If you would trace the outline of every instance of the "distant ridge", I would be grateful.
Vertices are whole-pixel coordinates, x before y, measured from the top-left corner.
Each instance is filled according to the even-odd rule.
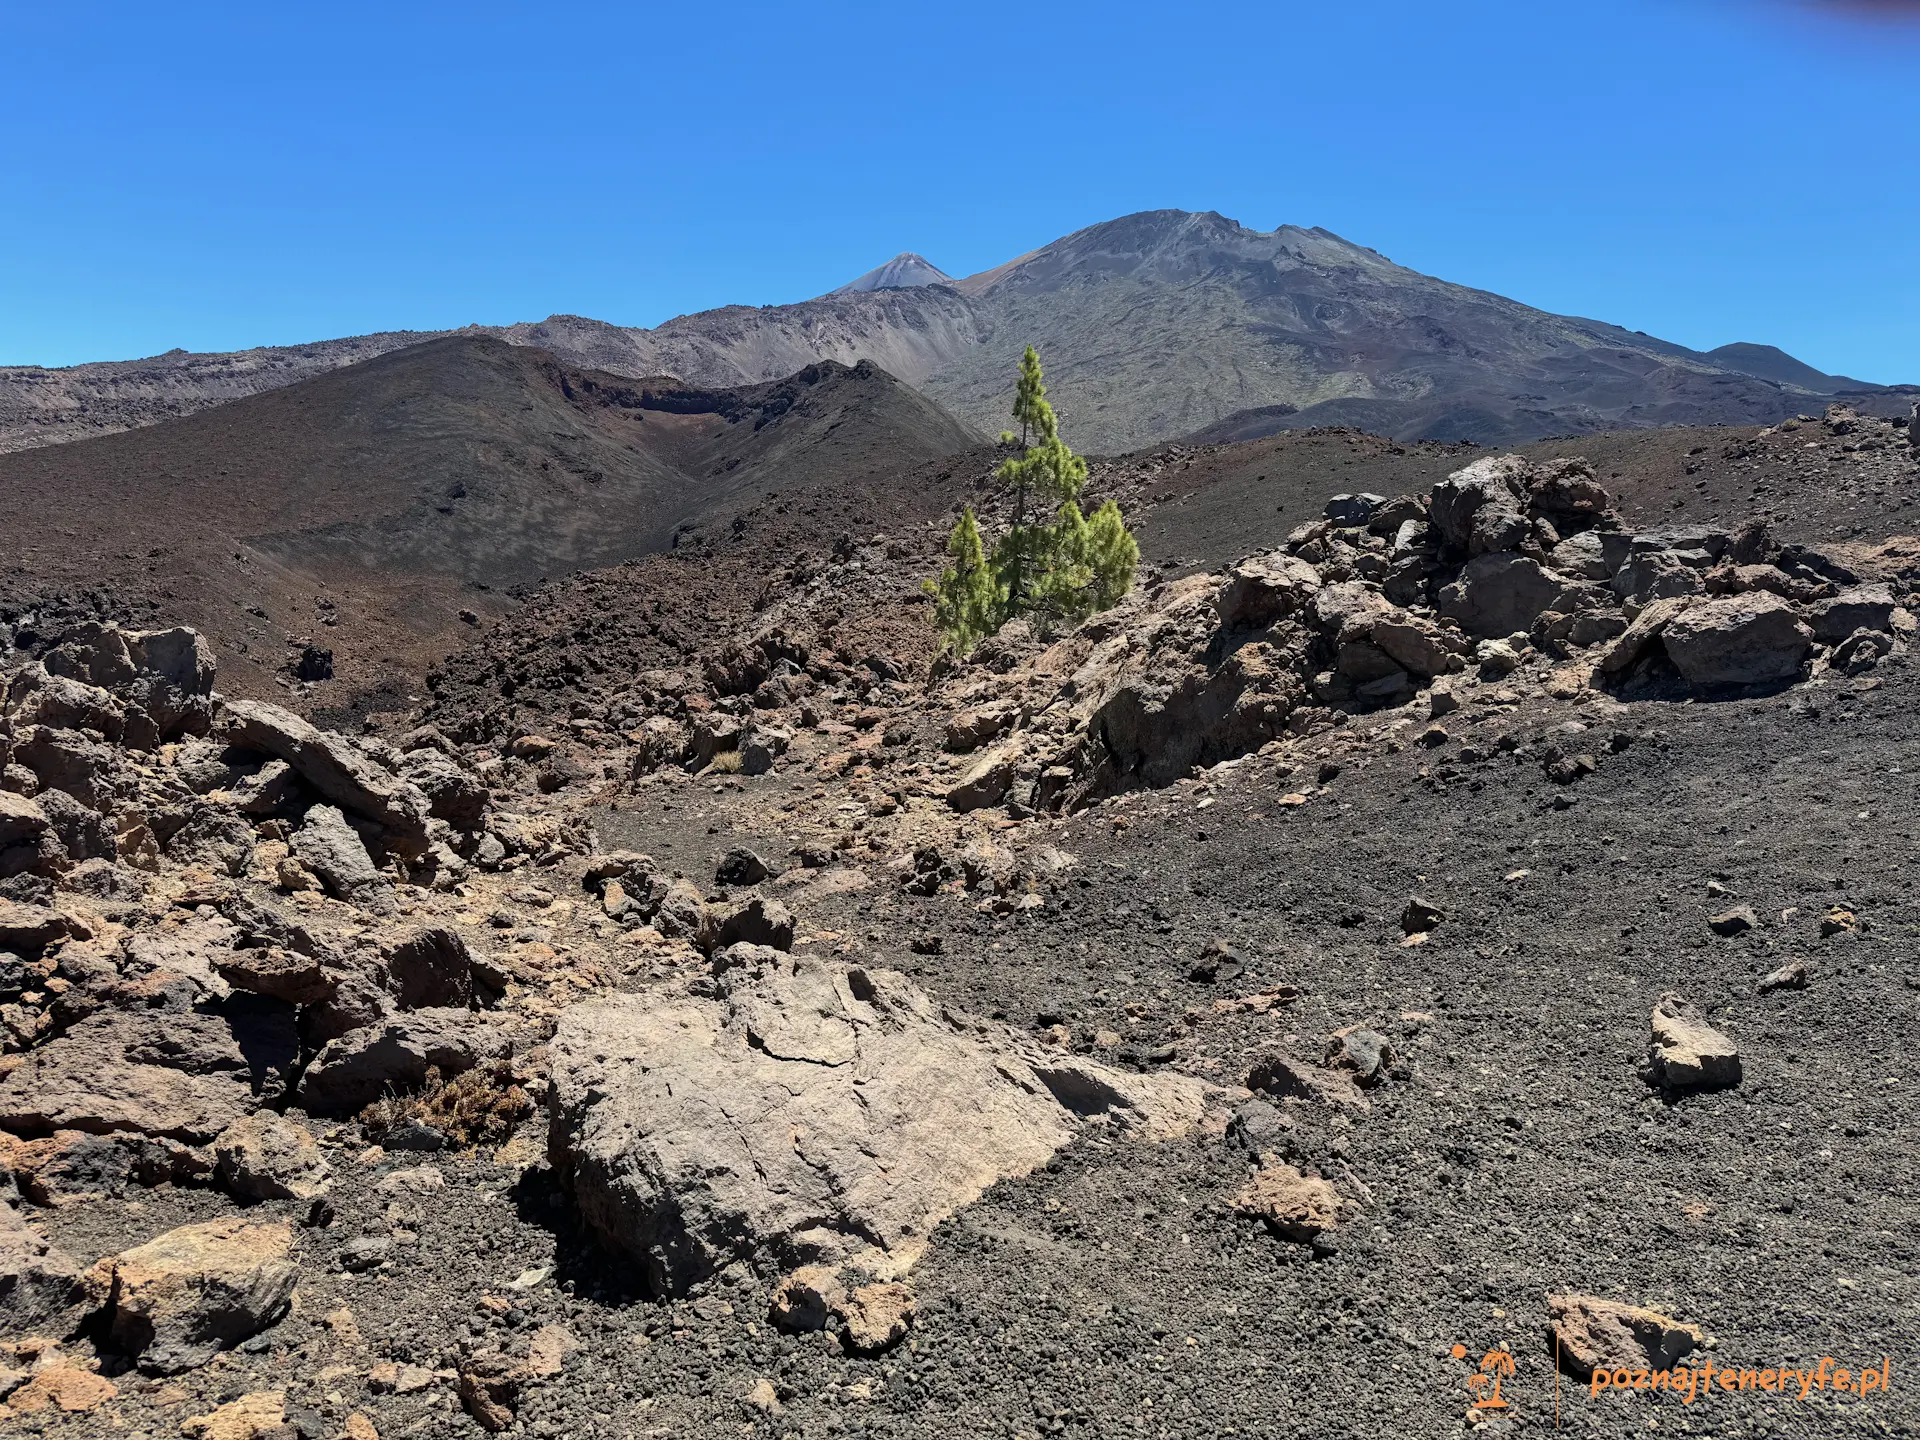
[[[1904,387],[1872,386],[1825,374],[1770,346],[1742,343],[1703,353],[1603,321],[1558,315],[1416,272],[1318,226],[1253,230],[1217,213],[1158,210],[1096,224],[970,277],[950,279],[917,254],[904,254],[828,295],[786,306],[728,306],[637,329],[577,316],[466,331],[545,349],[571,364],[631,377],[674,375],[695,386],[728,387],[772,381],[823,359],[852,365],[868,359],[985,434],[1001,429],[1021,347],[1036,344],[1067,433],[1078,448],[1109,454],[1193,435],[1251,437],[1285,428],[1354,425],[1398,438],[1516,444],[1548,436],[1670,425],[1767,424],[1837,399],[1905,414]],[[0,369],[0,450],[18,449],[152,423],[432,337],[394,334],[216,356],[177,355],[61,370]]]
[[[1723,368],[1811,391],[1871,390],[1880,388],[1848,377],[1825,374],[1774,346],[1739,342],[1718,347],[1706,353],[1707,358],[1719,363]]]

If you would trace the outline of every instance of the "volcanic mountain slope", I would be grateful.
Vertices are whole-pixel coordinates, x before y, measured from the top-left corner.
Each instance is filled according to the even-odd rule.
[[[1659,425],[1770,424],[1842,392],[1904,414],[1907,398],[1816,370],[1769,346],[1736,343],[1705,354],[1601,322],[1557,315],[1415,272],[1320,228],[1253,231],[1217,213],[1150,211],[1088,227],[998,267],[952,282],[917,256],[905,255],[827,295],[789,306],[731,306],[676,318],[647,330],[570,315],[485,332],[548,350],[571,363],[631,376],[673,374],[699,386],[733,386],[785,376],[816,360],[871,360],[982,431],[1003,425],[1007,380],[1024,344],[1042,350],[1056,404],[1079,445],[1109,454],[1192,434],[1197,440],[1246,440],[1281,429],[1343,423],[1398,437],[1512,443],[1550,435]],[[235,385],[285,383],[336,354],[323,345],[169,361],[164,386],[144,378],[154,362],[53,371],[0,370],[0,447],[38,444],[96,426],[139,424],[146,390],[174,409],[231,398]],[[191,399],[202,368],[219,380]],[[379,336],[349,343],[382,348],[397,337]]]
[[[479,336],[448,337],[157,427],[0,457],[0,506],[36,522],[22,529],[0,575],[16,599],[106,589],[128,604],[138,596],[206,631],[227,663],[228,684],[257,692],[286,659],[289,645],[313,640],[335,651],[344,690],[415,686],[424,666],[459,639],[459,612],[498,613],[507,587],[672,546],[679,527],[696,527],[743,496],[825,475],[855,501],[881,474],[973,444],[977,438],[936,406],[871,365],[816,364],[784,380],[731,390],[703,391],[672,380],[636,382],[572,368],[537,350]]]

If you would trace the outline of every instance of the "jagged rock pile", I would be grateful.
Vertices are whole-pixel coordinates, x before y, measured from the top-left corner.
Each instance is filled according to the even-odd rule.
[[[380,1098],[506,1058],[538,1039],[523,1022],[492,1013],[509,977],[450,928],[401,922],[400,898],[456,883],[472,866],[509,867],[532,856],[566,854],[577,827],[495,811],[488,787],[459,752],[425,731],[396,747],[347,740],[269,705],[221,701],[207,647],[192,630],[134,632],[88,623],[33,658],[16,655],[4,681],[0,806],[0,1168],[32,1202],[161,1182],[215,1184],[242,1199],[323,1197],[329,1176],[309,1133],[276,1112],[349,1117]],[[173,1339],[158,1310],[137,1303],[138,1275],[161,1271],[203,1242],[280,1249],[281,1259],[238,1261],[254,1329],[281,1311],[292,1281],[283,1239],[240,1232],[128,1255],[85,1294],[67,1284],[69,1267],[7,1213],[16,1230],[0,1273],[0,1316],[59,1329],[106,1304],[115,1341],[156,1370],[198,1363],[235,1336],[190,1319]],[[221,1291],[209,1313],[229,1316],[240,1302]]]
[[[1601,686],[1627,696],[1689,690],[1707,695],[1801,679],[1816,662],[1859,675],[1908,639],[1914,624],[1888,585],[1870,584],[1835,557],[1804,546],[1774,546],[1757,523],[1734,533],[1690,526],[1628,533],[1583,461],[1536,463],[1508,455],[1478,460],[1420,496],[1338,495],[1323,519],[1298,527],[1281,550],[1249,558],[1221,575],[1195,575],[1147,590],[1048,646],[1012,625],[942,686],[950,751],[980,754],[947,793],[955,810],[1009,802],[1035,811],[1075,806],[1130,787],[1167,785],[1193,768],[1242,755],[1287,734],[1307,734],[1351,712],[1406,704],[1430,690],[1433,713],[1452,709],[1454,680],[1497,682],[1528,664],[1554,669],[1563,687]]]
[[[1589,466],[1579,459],[1481,458],[1420,495],[1340,495],[1281,547],[1219,572],[1147,584],[1119,606],[1060,638],[1012,622],[962,663],[939,662],[920,683],[903,662],[877,652],[857,661],[843,648],[807,639],[820,617],[855,609],[844,585],[883,589],[889,564],[912,566],[881,538],[796,578],[747,633],[688,649],[689,664],[639,671],[617,693],[582,695],[559,739],[504,731],[509,709],[493,704],[442,705],[449,732],[494,747],[501,783],[551,793],[609,778],[639,780],[664,767],[761,775],[783,764],[797,737],[851,721],[847,764],[881,770],[900,746],[912,746],[917,716],[940,716],[947,751],[929,767],[903,748],[873,802],[879,814],[918,790],[942,794],[955,812],[1007,805],[1015,813],[1074,809],[1123,790],[1166,785],[1203,766],[1316,732],[1346,715],[1417,703],[1443,715],[1474,685],[1545,683],[1565,696],[1592,687],[1624,698],[1724,693],[1795,682],[1821,666],[1858,676],[1908,641],[1912,625],[1897,581],[1866,578],[1837,553],[1774,543],[1762,525],[1627,530]],[[513,690],[510,656],[492,661]]]
[[[438,1079],[455,1091],[476,1073],[490,1078],[464,1094],[480,1106],[527,1108],[517,1060],[546,1034],[538,1017],[497,1007],[519,972],[514,961],[476,954],[455,928],[403,919],[430,891],[460,887],[470,873],[552,863],[589,844],[581,817],[514,814],[497,808],[480,763],[427,729],[394,746],[327,733],[274,706],[224,700],[213,690],[214,660],[192,630],[133,632],[88,622],[0,669],[0,763],[0,1182],[25,1205],[54,1205],[135,1185],[215,1186],[242,1202],[297,1201],[323,1224],[335,1175],[309,1127],[297,1117],[366,1117]],[[286,1315],[299,1274],[290,1226],[223,1219],[174,1229],[87,1267],[45,1239],[12,1204],[0,1205],[0,1329],[51,1337],[19,1404],[97,1405],[103,1383],[54,1343],[82,1331],[152,1375],[192,1370]],[[390,1144],[433,1149],[449,1139],[416,1118],[380,1131]]]

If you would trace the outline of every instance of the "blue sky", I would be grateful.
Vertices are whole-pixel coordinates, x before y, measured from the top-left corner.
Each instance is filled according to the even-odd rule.
[[[1878,381],[1920,380],[1920,21],[1862,19],[1920,7],[1794,5],[1781,0],[1365,0],[1361,3],[837,5],[44,4],[0,0],[0,362],[54,364],[576,313],[637,325],[724,303],[779,303],[813,296],[908,248],[957,275],[987,267],[1089,223],[1148,208],[1214,209],[1252,226],[1321,225],[1425,272],[1705,348],[1737,339],[1776,343],[1819,367]]]

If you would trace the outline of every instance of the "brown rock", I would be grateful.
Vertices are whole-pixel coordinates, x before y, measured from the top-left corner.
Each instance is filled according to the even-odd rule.
[[[1434,531],[1449,549],[1472,556],[1510,551],[1532,536],[1532,528],[1520,508],[1526,497],[1531,468],[1519,455],[1485,456],[1434,485],[1428,510]]]
[[[1879,632],[1891,631],[1897,602],[1888,586],[1876,584],[1852,587],[1829,599],[1817,602],[1808,609],[1814,638],[1825,644],[1836,644],[1861,629]]]
[[[32,841],[47,830],[49,821],[43,807],[32,799],[7,791],[0,790],[0,849],[17,844]]]
[[[974,1200],[999,1179],[1028,1173],[1079,1132],[1083,1116],[1142,1134],[1179,1133],[1205,1111],[1205,1088],[1187,1076],[1132,1076],[1078,1056],[1041,1053],[948,1017],[903,976],[757,947],[735,947],[709,998],[623,995],[563,1009],[550,1049],[550,1149],[589,1224],[609,1243],[647,1262],[656,1291],[673,1294],[737,1257],[764,1251],[784,1265],[838,1263],[870,1248],[883,1252],[895,1272],[913,1263],[939,1221]]]
[[[539,1328],[529,1343],[528,1357],[523,1369],[527,1378],[546,1378],[560,1373],[566,1363],[568,1356],[580,1348],[579,1342],[566,1327],[554,1323]]]
[[[62,913],[45,906],[20,903],[0,898],[0,948],[19,951],[36,950],[53,940],[71,933],[71,921]]]
[[[196,1440],[277,1440],[277,1432],[286,1424],[285,1391],[259,1391],[243,1395],[209,1413],[189,1418],[180,1424],[182,1433]]]
[[[109,1333],[118,1350],[137,1356],[141,1370],[155,1374],[175,1374],[206,1364],[215,1354],[275,1323],[286,1312],[300,1271],[289,1259],[293,1233],[286,1223],[256,1224],[231,1218],[180,1227],[143,1245],[99,1261],[88,1276],[88,1286],[108,1311]]]
[[[1461,667],[1461,661],[1439,627],[1409,611],[1393,617],[1379,620],[1372,625],[1372,642],[1404,670],[1423,678],[1431,678]]]
[[[216,1180],[232,1194],[249,1200],[290,1199],[310,1202],[331,1190],[331,1171],[315,1140],[305,1129],[269,1111],[261,1111],[233,1123],[214,1142]]]
[[[66,1129],[98,1133],[125,1131],[195,1143],[208,1141],[249,1109],[246,1058],[228,1034],[226,1047],[200,1032],[220,1023],[210,1017],[166,1016],[175,1033],[171,1050],[148,1032],[153,1023],[142,1016],[104,1014],[91,1017],[59,1038],[32,1051],[0,1080],[0,1124],[17,1133],[42,1134]],[[201,1074],[150,1061],[186,1058]],[[180,1049],[204,1042],[204,1054],[181,1056]]]
[[[876,1355],[899,1343],[910,1328],[914,1312],[914,1300],[910,1287],[898,1282],[879,1282],[860,1286],[852,1291],[844,1304],[845,1340],[848,1348],[859,1355]]]
[[[968,708],[955,713],[948,721],[945,733],[945,747],[953,753],[969,753],[1013,727],[1021,717],[1017,702],[1003,700]]]
[[[1702,1329],[1650,1310],[1578,1294],[1549,1295],[1547,1335],[1561,1363],[1584,1379],[1598,1369],[1635,1368],[1668,1369],[1706,1342]]]
[[[1382,596],[1377,589],[1358,581],[1346,581],[1323,587],[1313,598],[1312,610],[1315,623],[1338,645],[1369,640],[1376,622],[1399,620],[1402,613]]]
[[[1312,1065],[1283,1053],[1276,1052],[1262,1057],[1250,1070],[1246,1080],[1247,1088],[1286,1098],[1298,1099],[1362,1110],[1370,1109],[1370,1104],[1350,1075]]]
[[[497,1352],[487,1352],[469,1357],[460,1368],[457,1388],[460,1401],[470,1416],[486,1430],[498,1432],[512,1425],[523,1379],[521,1367],[509,1357]]]
[[[123,1132],[101,1135],[61,1129],[50,1136],[26,1141],[0,1132],[0,1169],[10,1169],[21,1193],[36,1205],[54,1206],[89,1199],[135,1184],[146,1186],[203,1182],[212,1170],[212,1158],[203,1150],[167,1139]]]
[[[1708,922],[1714,933],[1723,937],[1730,937],[1758,928],[1758,917],[1750,905],[1740,905],[1711,917]]]
[[[801,1266],[783,1278],[774,1291],[770,1311],[770,1320],[781,1328],[797,1331],[817,1331],[826,1328],[834,1315],[841,1312],[848,1298],[838,1270],[828,1266]]]
[[[1759,982],[1759,993],[1768,994],[1781,989],[1805,989],[1809,982],[1809,969],[1803,961],[1793,960],[1785,963],[1768,974]]]
[[[1739,1051],[1732,1041],[1709,1025],[1698,1008],[1671,992],[1663,997],[1653,1011],[1649,1066],[1654,1079],[1676,1090],[1739,1085],[1742,1073]]]
[[[1667,652],[1682,676],[1694,686],[1762,683],[1797,678],[1814,634],[1796,615],[1789,603],[1765,591],[1698,601],[1668,623],[1663,636]]]
[[[88,1413],[118,1396],[116,1388],[108,1379],[63,1362],[41,1370],[7,1398],[7,1405],[16,1414],[37,1414],[53,1408],[69,1413]]]
[[[958,783],[949,788],[945,798],[952,809],[963,813],[1001,803],[1012,784],[1018,752],[1012,745],[992,749],[971,767]]]
[[[512,1050],[512,1041],[502,1030],[477,1022],[471,1012],[451,1006],[403,1012],[330,1040],[312,1060],[302,1078],[299,1097],[311,1114],[352,1115],[386,1094],[416,1090],[425,1083],[428,1069],[438,1069],[447,1080],[487,1060],[505,1058]]]
[[[430,1007],[466,1007],[474,998],[474,958],[463,936],[446,926],[421,927],[402,936],[386,948],[386,963],[397,1002],[402,1011]]]
[[[1321,587],[1321,575],[1312,565],[1281,550],[1249,558],[1229,570],[1214,600],[1222,630],[1263,628],[1297,613],[1311,603]]]
[[[1487,553],[1470,560],[1454,583],[1441,590],[1439,608],[1442,615],[1459,623],[1468,634],[1485,639],[1496,639],[1529,629],[1536,618],[1554,605],[1564,587],[1564,580],[1525,556],[1508,553]]]
[[[274,946],[270,947],[216,952],[215,967],[221,977],[235,988],[301,1005],[316,1003],[331,996],[337,987],[338,977],[327,972],[319,958]]]
[[[1343,1203],[1334,1187],[1323,1179],[1306,1176],[1289,1165],[1270,1162],[1257,1171],[1247,1186],[1232,1201],[1239,1213],[1260,1217],[1279,1237],[1304,1244],[1340,1223]]]

